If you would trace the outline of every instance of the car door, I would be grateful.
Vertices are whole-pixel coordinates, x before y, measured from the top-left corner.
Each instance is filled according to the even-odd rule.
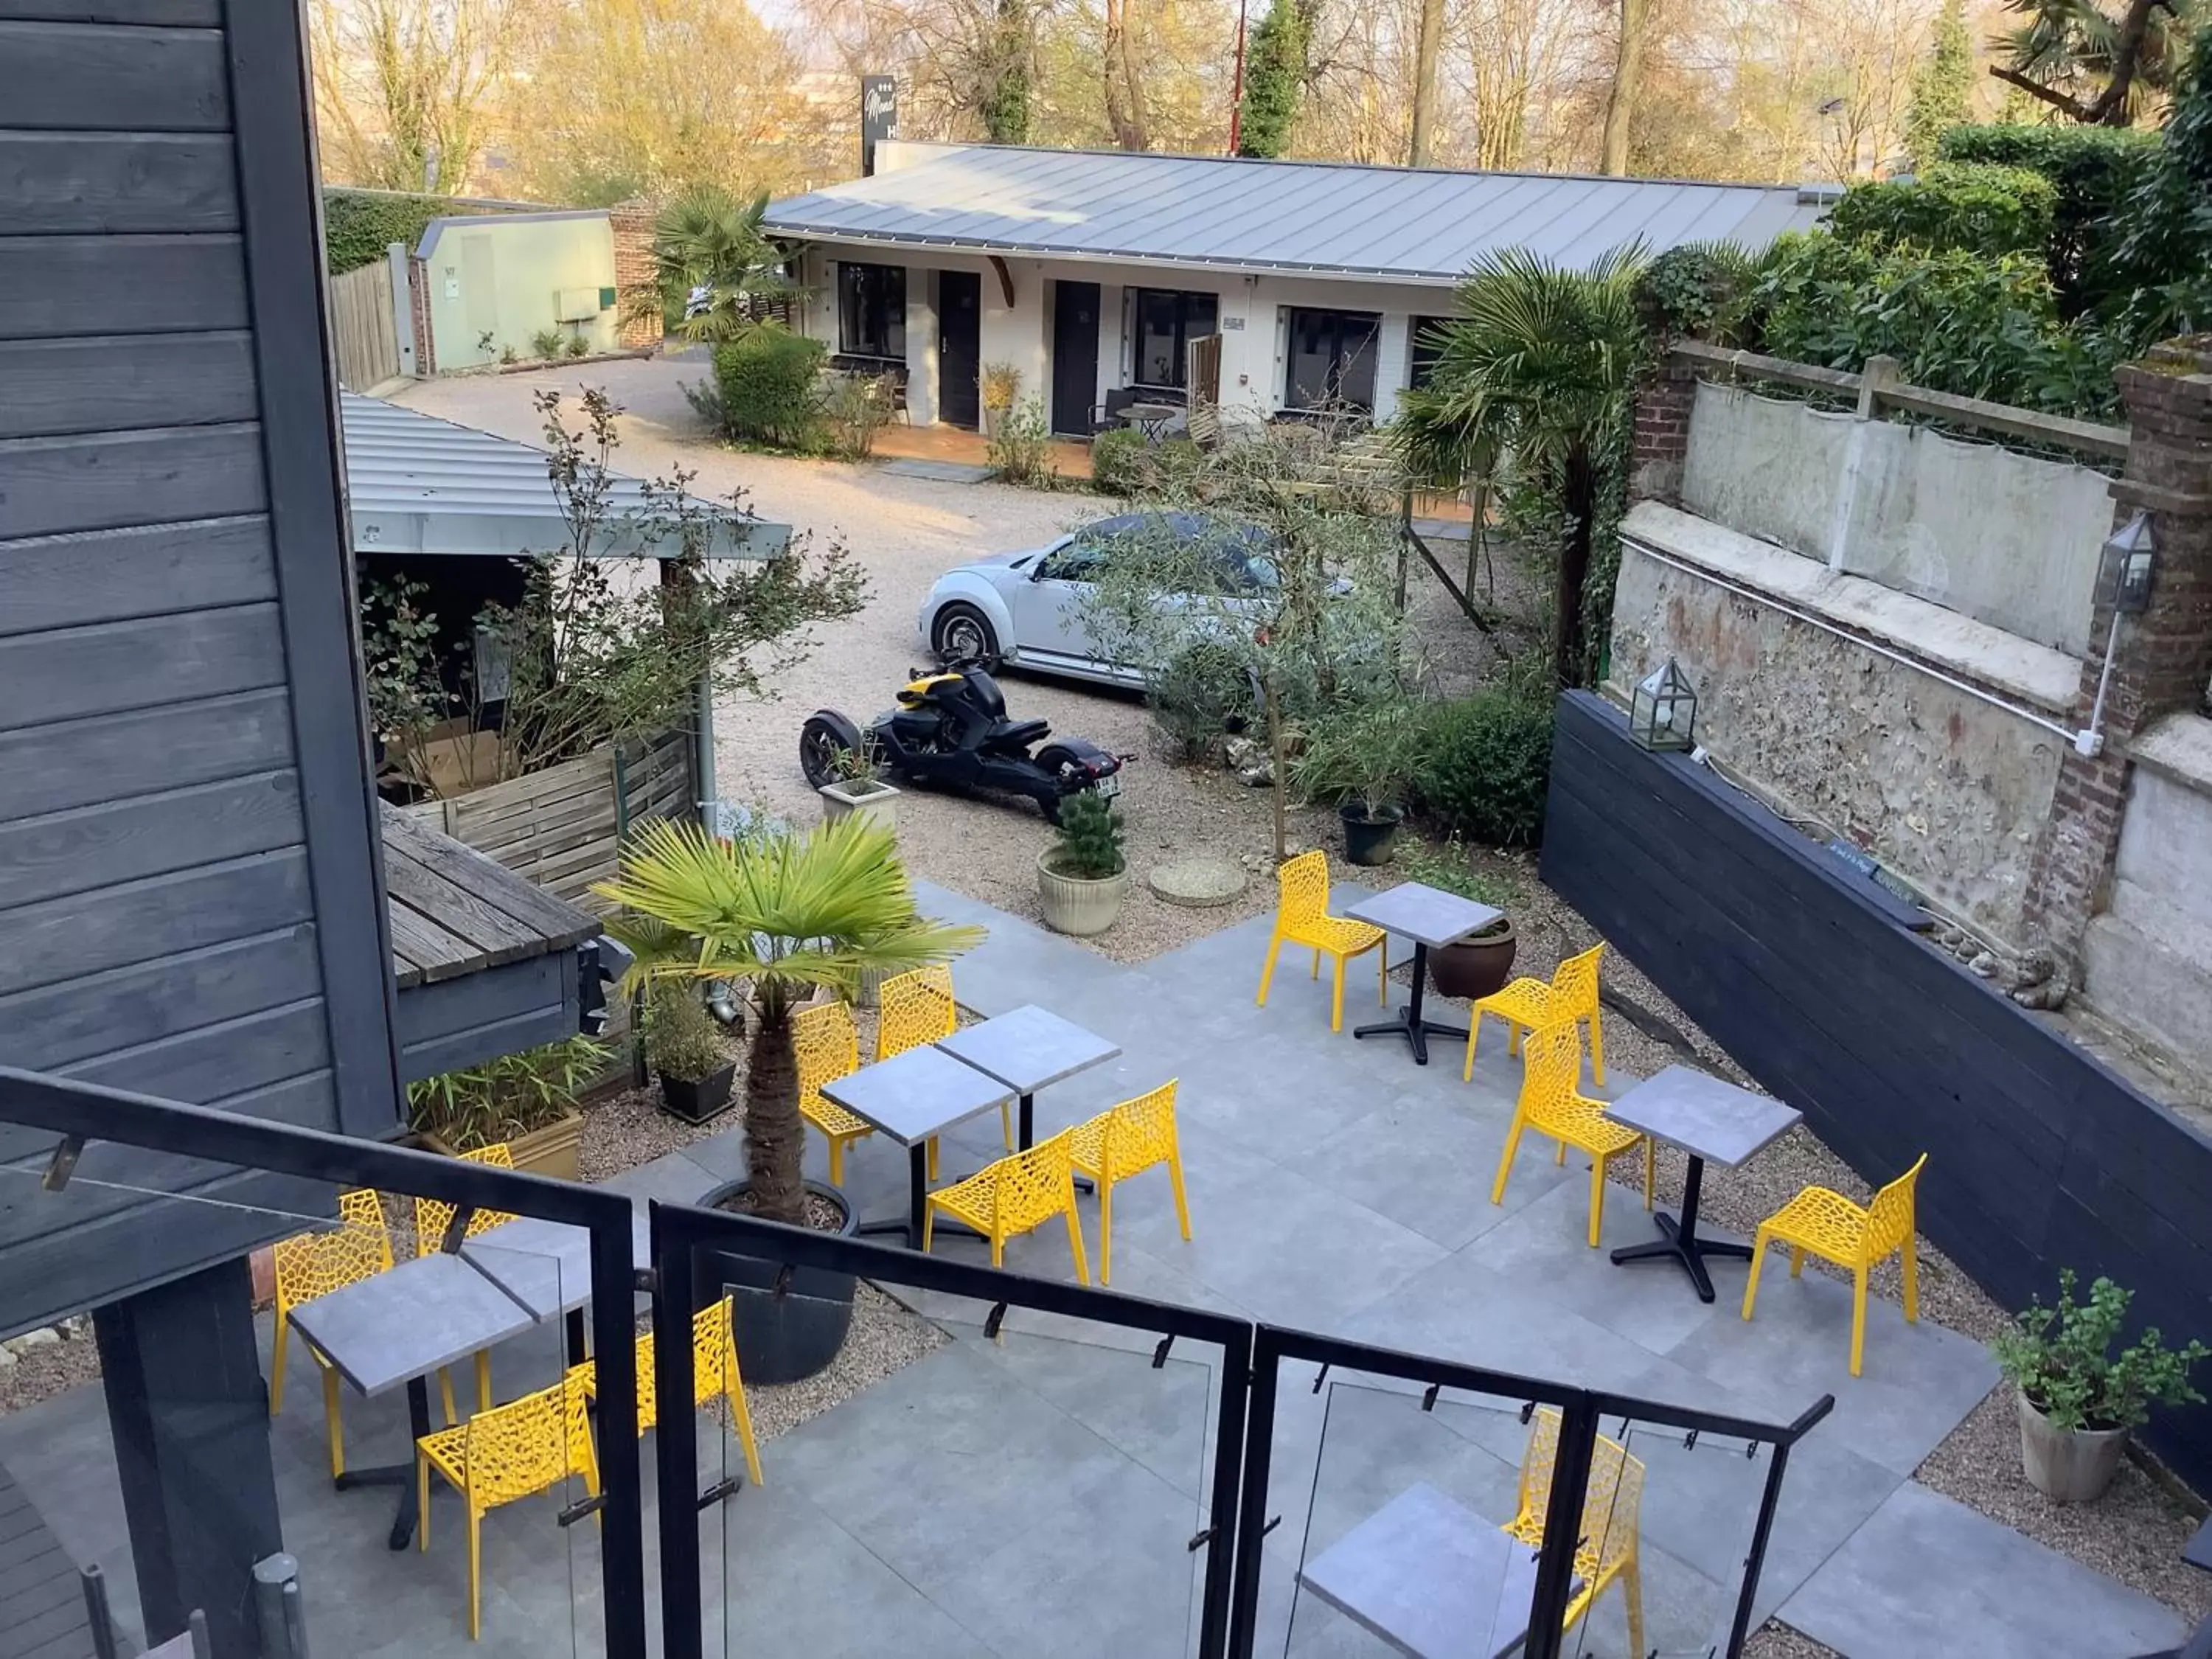
[[[1110,554],[1115,540],[1139,526],[1139,515],[1122,515],[1084,526],[1042,554],[1012,599],[1017,638],[1022,657],[1040,665],[1098,674],[1112,673],[1110,665],[1102,661],[1085,611],[1100,565]]]

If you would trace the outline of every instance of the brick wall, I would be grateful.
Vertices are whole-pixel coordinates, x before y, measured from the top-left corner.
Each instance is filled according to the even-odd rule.
[[[1697,382],[1695,365],[1664,356],[1638,386],[1634,413],[1629,496],[1632,500],[1654,499],[1679,506]]]
[[[632,313],[633,296],[653,293],[656,284],[652,246],[655,214],[649,204],[635,201],[621,204],[609,211],[614,241],[616,283],[621,319],[618,338],[626,348],[649,345],[662,338],[662,323],[657,309]]]
[[[2117,616],[2100,594],[2095,611],[2075,713],[2081,728],[2090,726],[2109,647],[2112,661],[2102,711],[2103,748],[2096,756],[2065,755],[2050,818],[2038,842],[2025,908],[2027,920],[2063,957],[2076,961],[2088,922],[2103,907],[2127,807],[2131,769],[2128,747],[2137,733],[2164,715],[2198,707],[2212,674],[2212,352],[2202,339],[2159,347],[2142,364],[2122,368],[2117,375],[2130,416],[2131,437],[2124,475],[2113,484],[2116,525],[2126,524],[2140,508],[2150,510],[2158,552],[2149,609],[2139,616]]]

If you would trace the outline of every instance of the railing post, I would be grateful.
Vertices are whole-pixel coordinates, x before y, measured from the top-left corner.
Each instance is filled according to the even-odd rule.
[[[664,1659],[702,1659],[702,1628],[695,1413],[679,1408],[658,1414],[655,1433]],[[656,1267],[652,1322],[655,1334],[654,1382],[657,1401],[689,1401],[694,1397],[692,1313],[694,1300],[694,1243],[656,1201],[650,1207],[651,1244]]]
[[[1789,1447],[1785,1443],[1772,1445],[1770,1467],[1744,1567],[1744,1577],[1729,1644],[1723,1659],[1740,1659],[1749,1630],[1755,1595],[1785,1473]]]
[[[1224,1343],[1217,1395],[1216,1446],[1212,1497],[1207,1517],[1210,1532],[1200,1609],[1199,1659],[1224,1659],[1241,1530],[1238,1513],[1245,1460],[1245,1432],[1251,1392],[1251,1364],[1249,1343],[1243,1347]]]
[[[1564,1407],[1531,1606],[1529,1632],[1524,1651],[1527,1659],[1559,1659],[1563,1649],[1565,1613],[1572,1593],[1576,1556],[1582,1536],[1584,1508],[1600,1420],[1595,1405],[1586,1396]]]
[[[1258,1328],[1254,1346],[1236,1541],[1235,1566],[1228,1651],[1231,1659],[1253,1659],[1265,1535],[1276,1396],[1279,1378],[1279,1355],[1267,1327]]]

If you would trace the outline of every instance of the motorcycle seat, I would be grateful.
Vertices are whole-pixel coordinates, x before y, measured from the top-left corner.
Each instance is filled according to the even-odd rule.
[[[1001,720],[994,722],[985,740],[990,747],[1025,747],[1049,735],[1049,722],[1041,718],[1018,720]]]

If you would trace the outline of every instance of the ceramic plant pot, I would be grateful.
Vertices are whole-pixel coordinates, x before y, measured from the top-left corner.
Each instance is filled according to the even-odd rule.
[[[2016,1390],[2024,1470],[2030,1486],[2058,1503],[2094,1502],[2106,1492],[2114,1480],[2129,1433],[2125,1429],[2072,1431],[2057,1428],[2020,1391]]]
[[[673,1115],[692,1124],[704,1123],[729,1108],[735,1068],[733,1061],[698,1079],[681,1079],[661,1074],[659,1080],[665,1107]]]
[[[1510,921],[1498,929],[1429,951],[1427,957],[1431,984],[1441,995],[1473,1001],[1496,994],[1510,981],[1518,944]]]
[[[1039,889],[1044,920],[1054,931],[1081,938],[1103,933],[1116,920],[1130,881],[1127,866],[1114,876],[1094,879],[1061,874],[1050,866],[1054,850],[1048,849],[1036,860]]]
[[[821,786],[817,791],[823,800],[824,822],[834,822],[850,814],[860,815],[884,830],[895,830],[896,800],[902,792],[894,786],[878,780],[873,781],[838,781]]]

